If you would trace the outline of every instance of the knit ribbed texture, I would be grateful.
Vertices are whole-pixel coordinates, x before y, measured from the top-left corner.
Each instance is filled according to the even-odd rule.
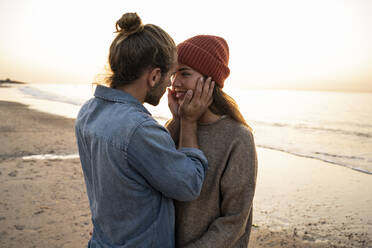
[[[256,182],[257,172],[257,158],[253,134],[246,127],[227,116],[223,116],[217,121],[213,123],[198,125],[198,141],[200,149],[203,151],[208,160],[208,168],[201,192],[198,198],[195,200],[187,202],[175,201],[176,217],[176,247],[189,248],[247,248],[251,231],[252,219],[252,208]]]
[[[178,54],[178,62],[189,66],[200,73],[204,75],[212,77],[212,80],[216,82],[216,84],[223,88],[225,79],[229,76],[230,72],[228,67],[229,55],[229,50],[228,46],[226,42],[223,38],[217,36],[207,35],[199,35],[186,40],[177,46]]]

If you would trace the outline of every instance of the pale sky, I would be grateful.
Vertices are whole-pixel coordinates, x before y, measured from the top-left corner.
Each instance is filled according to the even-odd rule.
[[[226,39],[230,48],[230,76],[225,84],[227,88],[232,87],[275,89],[350,90],[359,91],[372,91],[372,0],[281,0],[211,1],[201,0],[179,1],[132,1],[86,1],[68,0],[64,1],[42,0],[0,0],[0,79],[8,78],[33,83],[91,83],[98,74],[104,72],[103,68],[107,61],[108,49],[114,37],[115,23],[124,12],[137,12],[144,23],[153,23],[163,28],[173,37],[176,43],[195,35],[202,34],[218,35]]]

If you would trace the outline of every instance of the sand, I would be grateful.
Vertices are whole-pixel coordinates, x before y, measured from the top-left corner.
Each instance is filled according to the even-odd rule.
[[[0,247],[83,247],[89,238],[90,222],[90,213],[79,159],[59,160],[23,160],[22,157],[33,154],[72,154],[77,152],[73,130],[74,120],[29,110],[26,106],[16,103],[0,102],[0,140],[1,144],[0,149]]]
[[[0,107],[0,247],[85,247],[89,239],[89,233],[91,229],[90,212],[79,159],[67,159],[25,160],[21,157],[37,154],[53,154],[64,155],[77,153],[73,127],[74,120],[30,110],[25,105],[2,101]],[[311,159],[299,157],[276,151],[259,148],[258,153],[259,162],[258,181],[255,199],[254,216],[254,226],[249,247],[372,247],[372,176],[334,165]]]
[[[253,230],[252,240],[266,239],[268,241],[257,245],[254,240],[250,247],[278,247],[270,245],[274,236],[279,236],[279,240],[284,243],[290,240],[305,240],[304,246],[296,245],[296,247],[372,247],[372,179],[371,175],[355,171],[347,168],[313,159],[300,157],[281,152],[259,148],[258,152],[259,168],[256,193],[254,201],[255,208],[254,222],[260,227]],[[262,229],[270,230],[269,234],[262,235]],[[285,245],[282,247],[294,247],[291,245]]]

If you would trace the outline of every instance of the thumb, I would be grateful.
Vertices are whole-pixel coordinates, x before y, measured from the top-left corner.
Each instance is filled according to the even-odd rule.
[[[167,88],[167,93],[168,99],[171,94],[171,92],[169,88]]]
[[[168,102],[169,104],[172,100],[172,95],[170,90],[168,88],[167,90],[167,96]]]

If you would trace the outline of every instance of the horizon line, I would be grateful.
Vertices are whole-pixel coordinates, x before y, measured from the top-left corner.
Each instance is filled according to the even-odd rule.
[[[274,87],[270,88],[264,87],[254,87],[244,86],[240,88],[243,88],[247,90],[263,90],[294,91],[306,91],[327,92],[338,92],[343,93],[341,92],[358,93],[372,93],[372,89],[334,89],[330,88],[328,89],[316,88],[312,89],[306,88],[282,88]],[[0,79],[0,84],[77,84],[75,85],[83,84],[87,84],[89,83],[82,83],[84,82],[78,83],[53,83],[37,82],[39,83],[33,82],[26,82],[14,80],[7,78],[5,79]],[[89,84],[94,84],[94,82],[90,83]]]

